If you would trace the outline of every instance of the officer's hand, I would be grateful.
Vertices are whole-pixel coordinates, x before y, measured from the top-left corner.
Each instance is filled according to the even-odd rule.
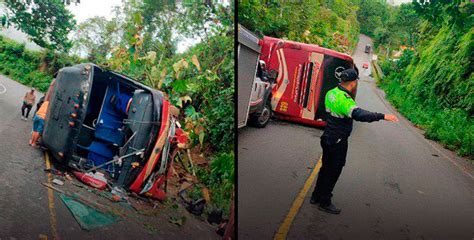
[[[399,121],[397,117],[395,115],[389,114],[385,114],[384,116],[384,120],[393,122],[397,122]]]

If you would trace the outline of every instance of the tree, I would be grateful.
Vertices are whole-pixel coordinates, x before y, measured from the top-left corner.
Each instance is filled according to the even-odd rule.
[[[397,24],[397,27],[400,29],[400,33],[408,45],[414,46],[416,41],[416,37],[418,33],[418,29],[420,22],[420,20],[414,8],[414,4],[401,4],[399,8],[395,18],[397,23],[404,23],[402,24]]]
[[[44,48],[66,52],[72,45],[71,41],[68,40],[68,35],[73,29],[76,23],[71,13],[65,8],[64,4],[70,1],[50,0],[46,1],[42,0],[27,0],[23,1],[15,0],[6,0],[5,2],[9,12],[7,18],[7,25],[13,24],[17,28],[27,34],[28,34],[32,41]]]
[[[387,3],[383,1],[379,0],[361,0],[360,4],[360,8],[357,14],[357,18],[361,25],[361,32],[370,36],[375,36],[376,29],[382,27],[386,24],[390,17]]]
[[[120,42],[119,27],[116,21],[113,19],[109,21],[103,17],[93,17],[80,24],[77,29],[73,39],[74,43],[74,47],[73,49],[79,53],[86,53],[89,61],[96,62],[104,62],[111,52],[112,49]]]
[[[436,23],[440,23],[442,20],[442,14],[447,6],[459,4],[462,0],[429,0],[431,1],[425,0],[413,0],[413,4],[415,9],[419,16],[420,16],[426,19],[431,22]]]
[[[143,51],[155,51],[164,53],[164,57],[169,57],[173,55],[176,50],[176,40],[173,36],[173,31],[176,27],[178,22],[177,15],[177,7],[176,3],[168,1],[166,3],[156,3],[161,1],[151,0],[144,0],[140,8],[143,18],[144,34],[143,38],[144,40]]]

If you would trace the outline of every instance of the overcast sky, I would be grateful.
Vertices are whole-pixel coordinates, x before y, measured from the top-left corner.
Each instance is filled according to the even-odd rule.
[[[111,19],[113,7],[121,5],[121,0],[82,0],[77,5],[73,3],[66,7],[67,9],[71,11],[75,18],[78,24],[82,23],[87,19],[96,16],[101,16],[105,17],[109,20]]]
[[[394,4],[395,5],[399,5],[403,3],[408,3],[413,1],[411,0],[392,0]],[[390,4],[390,1],[390,0],[386,2],[389,2]]]

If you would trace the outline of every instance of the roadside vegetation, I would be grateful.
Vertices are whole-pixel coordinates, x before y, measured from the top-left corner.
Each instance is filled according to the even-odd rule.
[[[358,42],[359,26],[356,15],[358,8],[358,0],[323,0],[311,1],[307,0],[303,1],[243,1],[239,0],[239,23],[251,31],[263,37],[263,35],[291,40],[295,41],[320,45],[320,46],[351,54]]]
[[[365,1],[367,10],[361,7],[361,12],[367,14],[366,18],[360,14],[361,26],[365,26],[364,21],[368,21],[370,26],[376,20],[380,19],[379,23],[368,28],[361,27],[362,32],[372,37],[375,41],[381,68],[386,76],[378,83],[386,92],[388,98],[398,109],[404,115],[417,126],[425,130],[426,137],[441,142],[446,148],[457,151],[461,155],[474,159],[474,96],[473,57],[474,48],[473,35],[473,21],[474,5],[468,1],[438,1],[430,3],[420,4],[416,3],[404,4],[398,7],[392,7],[380,1]],[[395,57],[396,52],[402,53],[400,57]],[[399,48],[406,45],[404,49]]]
[[[54,53],[53,51],[47,50],[41,52],[26,50],[24,44],[21,44],[0,35],[0,73],[10,77],[23,84],[32,86],[43,92],[47,90],[53,78],[53,74],[62,67],[78,63],[85,60],[75,56],[69,56],[63,53]]]
[[[24,46],[2,37],[0,41],[0,72],[24,84],[35,87],[42,91],[46,90],[53,78],[53,74],[62,67],[84,62],[92,62],[102,67],[128,75],[140,82],[164,92],[173,104],[180,109],[179,120],[191,139],[191,154],[206,160],[198,166],[193,166],[200,183],[196,195],[201,196],[201,187],[209,190],[212,208],[221,208],[228,215],[234,191],[234,156],[233,152],[234,132],[234,13],[233,4],[223,5],[209,1],[205,3],[193,2],[162,4],[158,1],[145,0],[141,1],[127,0],[114,10],[113,18],[109,20],[97,17],[88,20],[78,25],[72,20],[72,15],[62,10],[70,1],[50,1],[66,20],[61,22],[54,22],[38,19],[29,26],[20,25],[20,29],[29,34],[34,42],[45,48],[42,52],[26,51]],[[14,14],[23,7],[15,4],[31,4],[28,2],[7,1],[10,14],[2,19],[3,25],[14,24],[30,18],[32,16]],[[52,24],[58,29],[64,29],[61,36],[66,37],[69,33],[73,38],[59,38],[54,36],[36,36],[37,31],[25,29],[39,29],[45,24]],[[179,44],[183,44],[182,39],[190,39],[200,42],[178,53]],[[57,49],[55,41],[59,41],[62,46]],[[45,1],[33,1],[41,4]]]

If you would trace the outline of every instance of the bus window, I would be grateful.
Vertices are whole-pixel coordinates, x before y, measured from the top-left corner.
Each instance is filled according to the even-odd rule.
[[[336,87],[340,82],[340,76],[341,72],[348,68],[352,68],[353,64],[352,62],[328,55],[325,55],[322,67],[324,70],[320,96],[319,95],[318,107],[315,118],[325,120],[327,119],[327,114],[325,108],[325,97],[327,92],[332,89]]]

